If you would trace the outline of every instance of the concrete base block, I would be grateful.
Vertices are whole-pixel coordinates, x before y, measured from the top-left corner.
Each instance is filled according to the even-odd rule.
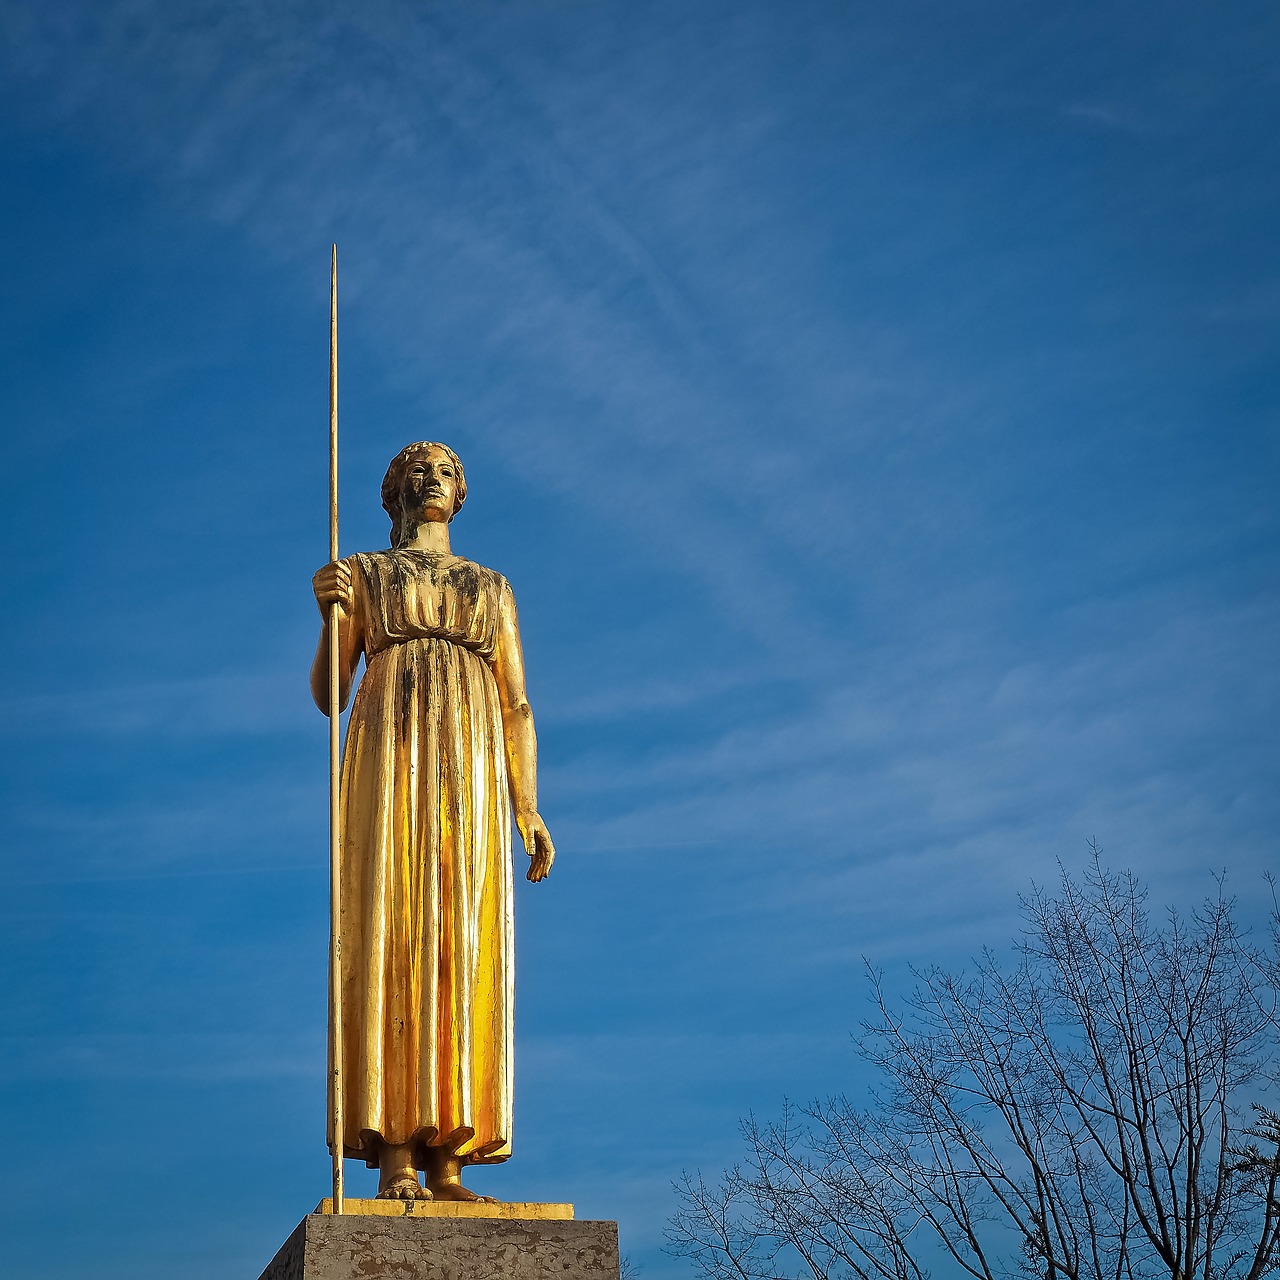
[[[619,1258],[616,1222],[592,1221],[364,1215],[346,1214],[312,1214],[305,1217],[261,1275],[260,1280],[619,1280]]]

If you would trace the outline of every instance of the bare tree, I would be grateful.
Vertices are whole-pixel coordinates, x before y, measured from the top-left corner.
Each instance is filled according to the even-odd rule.
[[[789,1277],[925,1280],[934,1265],[943,1275],[1069,1279],[1257,1280],[1280,1269],[1280,1116],[1262,1105],[1277,1078],[1278,932],[1262,947],[1241,930],[1223,886],[1193,914],[1152,921],[1143,888],[1130,876],[1106,872],[1095,846],[1091,867],[1079,880],[1064,874],[1056,894],[1037,888],[1022,900],[1026,929],[1010,968],[984,952],[968,974],[918,970],[915,991],[899,1011],[887,999],[880,974],[868,968],[875,1012],[858,1045],[882,1083],[865,1108],[841,1096],[803,1108],[788,1106],[774,1123],[743,1122],[747,1157],[715,1183],[685,1174],[668,1241],[710,1280],[777,1280]]]

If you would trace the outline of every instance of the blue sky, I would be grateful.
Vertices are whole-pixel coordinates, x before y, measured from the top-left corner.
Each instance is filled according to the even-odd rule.
[[[543,808],[560,850],[552,880],[519,893],[517,1155],[473,1184],[503,1197],[576,1201],[580,1216],[615,1218],[647,1280],[686,1273],[658,1247],[675,1176],[734,1158],[737,1116],[815,1093],[866,1088],[847,1041],[863,1010],[862,955],[904,980],[909,963],[953,963],[1016,932],[1018,891],[1083,861],[1088,837],[1149,880],[1156,903],[1192,904],[1225,866],[1248,911],[1277,856],[1280,284],[1280,18],[1271,4],[674,3],[364,4],[123,0],[39,5],[0,4],[3,514],[10,615],[5,706],[1,1227],[16,1276],[252,1276],[324,1191],[325,731],[305,687],[317,619],[308,580],[326,552],[327,252],[342,254],[343,550],[386,545],[377,487],[388,459],[409,439],[445,439],[463,456],[471,489],[454,548],[506,573],[517,591],[543,760]]]

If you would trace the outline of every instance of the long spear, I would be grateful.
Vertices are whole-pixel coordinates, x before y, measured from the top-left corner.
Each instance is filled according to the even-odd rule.
[[[343,1173],[344,1119],[342,1079],[343,1046],[341,995],[341,946],[340,923],[341,901],[340,831],[340,716],[339,605],[334,601],[329,608],[329,724],[330,843],[330,949],[329,990],[331,1116],[333,1137],[332,1158],[332,1205],[334,1214],[344,1213]],[[333,245],[331,267],[329,519],[331,563],[339,559],[338,512],[337,249]]]

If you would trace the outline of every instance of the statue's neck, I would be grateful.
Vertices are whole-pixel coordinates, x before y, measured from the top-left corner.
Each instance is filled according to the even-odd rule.
[[[448,522],[441,521],[426,521],[419,525],[415,537],[403,545],[405,549],[412,549],[450,555],[451,551]]]

